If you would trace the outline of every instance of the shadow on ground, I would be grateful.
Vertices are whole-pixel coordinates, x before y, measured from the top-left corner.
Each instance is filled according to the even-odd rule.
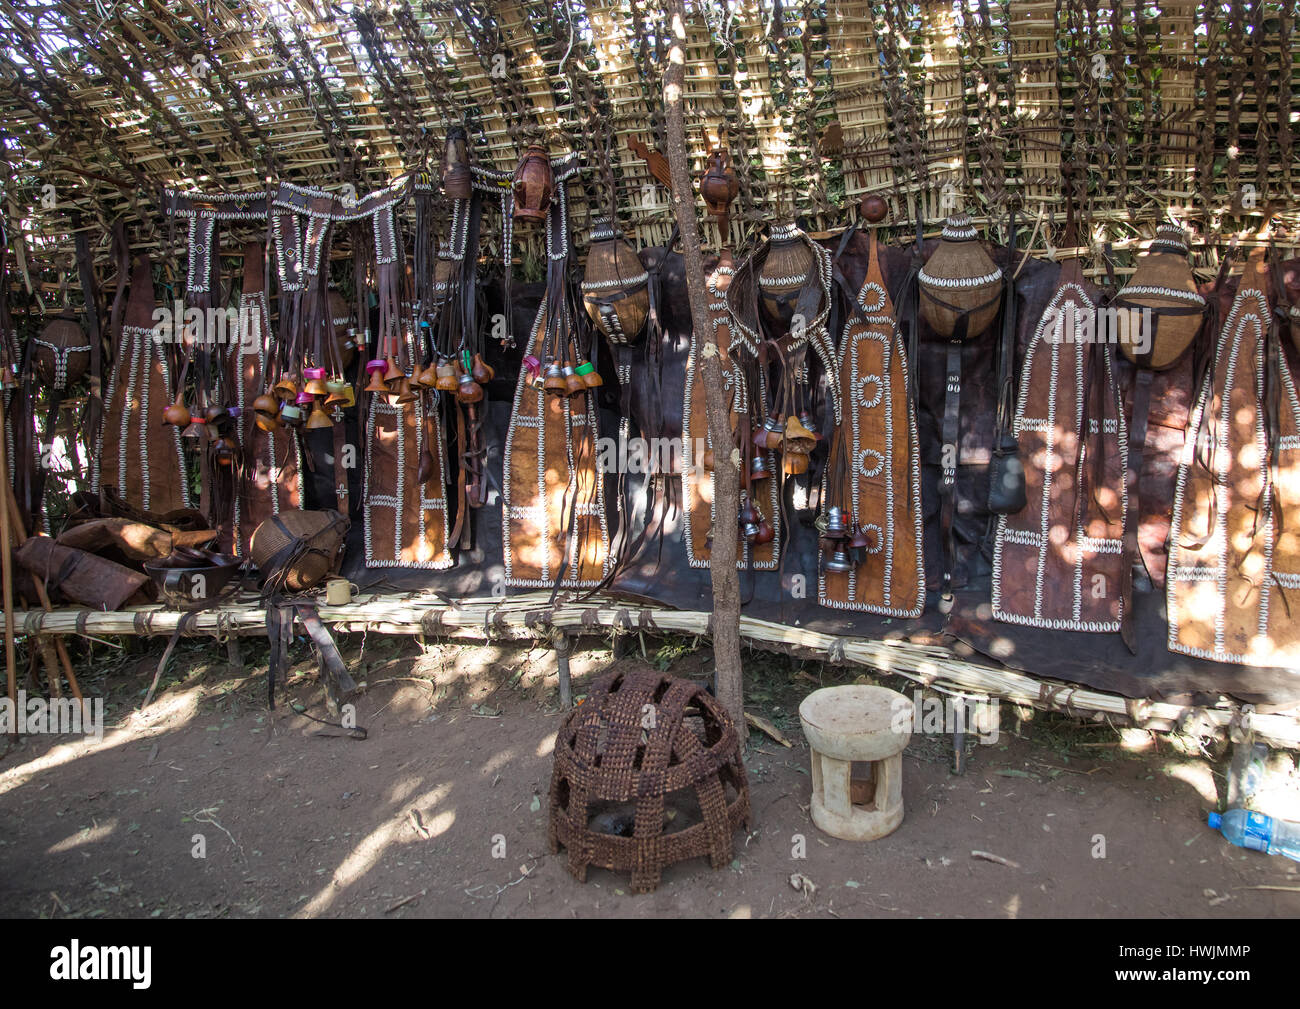
[[[133,713],[152,673],[156,650],[111,677],[109,728],[101,742],[32,736],[0,761],[0,913],[12,916],[79,917],[417,916],[1008,917],[1055,916],[1296,916],[1300,910],[1300,876],[1294,863],[1232,848],[1204,824],[1222,792],[1222,769],[1184,744],[1002,707],[1000,738],[989,746],[970,739],[967,774],[951,775],[951,740],[945,735],[915,735],[904,759],[905,821],[896,833],[874,844],[848,844],[822,835],[809,821],[808,753],[798,729],[797,700],[817,685],[851,681],[857,673],[754,652],[745,659],[750,710],[769,719],[794,742],[791,749],[753,733],[746,756],[755,818],[753,834],[736,833],[734,862],[716,872],[702,859],[669,868],[655,894],[633,896],[624,877],[595,869],[581,885],[567,873],[565,856],[546,851],[546,799],[555,731],[561,721],[552,653],[513,646],[420,646],[408,639],[371,638],[361,655],[359,634],[344,649],[367,685],[356,706],[364,741],[305,716],[327,717],[312,669],[297,666],[286,703],[269,713],[253,653],[247,676],[221,663],[213,650],[189,644],[175,662],[176,678],[144,716]],[[707,676],[711,656],[688,640],[649,642],[644,657],[687,677]],[[574,655],[575,684],[614,660],[598,646]],[[1300,796],[1289,756],[1275,761],[1282,802]],[[994,854],[1011,865],[972,858],[973,849]],[[794,872],[812,884],[795,890]]]

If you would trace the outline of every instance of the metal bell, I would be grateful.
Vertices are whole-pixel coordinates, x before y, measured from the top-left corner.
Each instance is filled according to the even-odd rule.
[[[771,476],[771,472],[763,455],[756,455],[752,458],[749,476],[751,482],[767,479]],[[711,459],[706,461],[706,468],[712,468]]]
[[[852,567],[847,551],[842,547],[838,547],[826,563],[825,567],[828,572],[841,573],[846,573],[850,571]]]
[[[548,393],[561,394],[567,394],[567,386],[560,364],[553,362],[546,367],[543,387]]]
[[[754,433],[753,440],[755,445],[761,448],[779,451],[784,431],[784,425],[777,417],[769,416],[764,421],[762,426]]]
[[[848,533],[844,520],[842,511],[839,506],[831,506],[828,511],[827,523],[824,535],[828,538],[837,539],[846,537]]]

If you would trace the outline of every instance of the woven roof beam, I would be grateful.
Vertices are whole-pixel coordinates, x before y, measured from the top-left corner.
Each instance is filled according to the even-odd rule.
[[[314,58],[317,53],[334,68],[347,87],[352,118],[347,124],[347,140],[356,146],[358,168],[366,161],[361,155],[362,149],[368,149],[373,163],[367,170],[366,180],[382,185],[405,170],[405,163],[397,147],[388,120],[374,103],[374,99],[353,47],[348,41],[342,23],[335,19],[330,22],[336,30],[308,43]],[[381,135],[370,139],[365,136],[366,132]],[[295,31],[306,35],[295,23]]]
[[[394,122],[400,125],[404,143],[407,149],[408,159],[422,149],[424,128],[404,80],[386,50],[387,42],[381,36],[374,19],[359,9],[352,12],[352,19],[369,60],[374,78],[379,85],[381,99]]]
[[[451,96],[456,95],[458,88],[442,65],[407,0],[403,0],[394,13],[394,20],[409,50],[414,49],[418,51],[418,66],[429,93],[439,110],[445,124],[459,123],[466,118],[457,107]]]
[[[191,158],[201,169],[202,173],[214,178],[220,178],[220,168],[209,157],[194,146],[190,132],[157,96],[144,79],[145,67],[151,72],[157,72],[158,67],[150,65],[143,55],[122,35],[122,47],[134,57],[137,65],[133,67],[130,62],[119,55],[114,47],[100,47],[80,17],[70,14],[66,26],[76,33],[86,48],[87,59],[94,59],[103,72],[110,67],[119,76],[113,83],[119,86],[126,85],[119,97],[128,108],[134,106],[138,109],[140,100],[153,109],[174,134],[174,138],[158,137],[164,143],[173,142],[176,148],[173,157],[182,157],[187,149]],[[115,15],[114,20],[120,20],[121,15]]]
[[[167,38],[182,55],[184,64],[193,72],[195,80],[205,88],[212,102],[219,110],[223,120],[230,129],[232,138],[248,160],[256,164],[261,160],[271,174],[276,174],[279,166],[270,138],[262,129],[255,113],[245,100],[241,90],[224,66],[224,61],[209,36],[199,35],[200,42],[192,42],[171,31],[169,25],[146,14],[141,14],[156,31]],[[213,74],[234,102],[237,113],[227,107],[220,90],[211,82]],[[244,135],[245,128],[264,149],[261,157]],[[196,71],[198,66],[206,66],[210,72],[207,77]],[[130,27],[139,39],[140,33],[134,25]]]
[[[330,115],[322,114],[320,102],[313,100],[312,92],[301,72],[283,36],[272,26],[267,25],[274,34],[271,40],[271,49],[281,61],[301,95],[305,108],[310,110],[319,127],[327,149],[336,160],[344,180],[357,178],[357,166],[355,154],[344,147],[340,137],[341,127],[335,121],[344,118],[323,78],[300,28],[294,25],[295,40],[303,61],[310,64],[317,89]]]
[[[153,188],[148,176],[116,140],[111,131],[103,129],[101,120],[72,95],[64,83],[48,72],[43,59],[26,38],[13,41],[28,60],[26,68],[7,61],[12,71],[14,95],[36,120],[49,131],[51,142],[68,135],[78,137],[78,143],[69,145],[54,143],[53,149],[61,159],[71,163],[67,170],[85,180],[98,178],[102,183],[104,177],[89,171],[86,162],[99,165],[103,159],[85,154],[107,151],[143,192]],[[85,198],[101,220],[115,216],[102,185],[93,188]],[[21,82],[30,78],[29,87],[41,100],[34,99],[23,91]],[[137,193],[132,192],[127,200],[133,210],[138,210]],[[59,171],[47,163],[46,170],[51,173]]]

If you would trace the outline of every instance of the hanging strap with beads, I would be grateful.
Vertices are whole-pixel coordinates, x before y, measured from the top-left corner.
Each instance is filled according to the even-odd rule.
[[[577,344],[576,311],[581,311],[578,287],[568,268],[571,250],[565,183],[577,174],[577,158],[573,155],[551,161],[556,187],[545,224],[549,282],[529,337],[516,386],[504,461],[502,526],[506,585],[545,588],[596,586],[609,572],[612,563],[603,476],[597,461],[598,419],[596,395],[576,373],[585,349]]]

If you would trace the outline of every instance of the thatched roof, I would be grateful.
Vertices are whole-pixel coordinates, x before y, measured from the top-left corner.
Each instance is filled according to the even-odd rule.
[[[157,232],[161,186],[255,192],[270,178],[363,192],[404,173],[436,168],[448,124],[467,124],[479,163],[509,170],[530,138],[581,153],[585,171],[574,223],[583,226],[586,203],[617,216],[643,242],[662,241],[672,223],[668,199],[633,145],[661,145],[661,74],[666,56],[664,13],[649,0],[331,3],[327,0],[0,0],[0,142],[8,164],[3,195],[7,225],[28,233],[29,251],[68,250],[74,226],[90,228],[102,253],[105,224],[123,214],[146,223],[136,240]],[[737,229],[792,207],[815,229],[843,224],[860,192],[876,189],[892,199],[896,220],[919,211],[935,222],[957,201],[979,218],[1002,216],[1013,203],[1031,218],[1043,208],[1059,222],[1071,190],[1087,224],[1120,239],[1173,209],[1212,230],[1220,215],[1286,207],[1295,224],[1300,73],[1295,35],[1298,0],[1138,3],[1112,13],[1091,0],[1033,0],[900,3],[697,0],[689,27],[688,126],[697,162],[724,129],[742,178]]]

